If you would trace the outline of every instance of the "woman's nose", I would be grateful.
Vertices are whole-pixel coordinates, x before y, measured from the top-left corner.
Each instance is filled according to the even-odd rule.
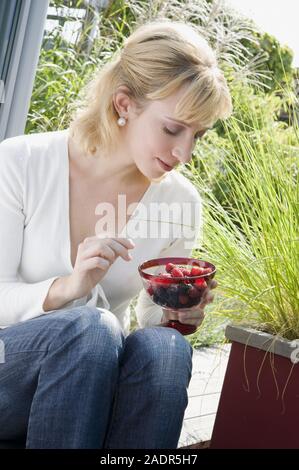
[[[192,149],[189,148],[191,147],[186,145],[183,149],[183,147],[175,147],[172,152],[172,155],[176,158],[182,163],[186,163],[190,161],[192,153]]]

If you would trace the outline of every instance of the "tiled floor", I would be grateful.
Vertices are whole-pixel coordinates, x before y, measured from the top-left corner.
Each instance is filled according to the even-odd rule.
[[[178,447],[190,445],[196,442],[209,440],[211,437],[222,386],[229,355],[230,345],[226,344],[218,347],[194,349],[193,354],[193,371],[188,391],[189,401],[188,406],[185,412],[184,421]]]

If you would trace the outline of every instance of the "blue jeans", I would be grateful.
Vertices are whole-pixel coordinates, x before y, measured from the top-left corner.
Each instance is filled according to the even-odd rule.
[[[9,327],[0,331],[0,338],[5,344],[5,362],[0,364],[0,440],[26,438],[26,448],[121,449],[145,449],[176,448],[178,443],[188,399],[187,390],[192,372],[192,348],[185,338],[174,329],[162,327],[151,327],[137,330],[126,337],[116,317],[107,310],[84,306],[58,310]]]

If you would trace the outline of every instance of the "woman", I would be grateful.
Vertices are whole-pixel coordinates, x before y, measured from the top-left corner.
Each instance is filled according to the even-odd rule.
[[[226,82],[211,49],[191,26],[166,20],[146,24],[138,28],[125,42],[124,46],[87,86],[85,100],[74,113],[69,129],[9,138],[0,144],[0,339],[5,347],[5,358],[0,365],[0,440],[26,437],[26,448],[177,448],[187,401],[187,390],[192,370],[192,347],[177,330],[156,326],[171,318],[199,326],[204,318],[203,307],[213,299],[209,292],[199,307],[191,312],[170,313],[151,303],[143,289],[137,271],[138,265],[146,259],[162,256],[189,256],[197,239],[201,224],[199,195],[195,187],[174,168],[190,161],[194,144],[218,119],[227,117],[231,112],[231,101]],[[135,212],[144,223],[141,210],[161,201],[168,207],[174,202],[180,208],[186,203],[190,209],[192,234],[159,233],[161,226],[182,227],[178,209],[174,211],[172,221],[164,214],[156,219],[153,235],[136,228]],[[140,329],[130,334],[129,302],[138,294],[136,313]],[[106,229],[103,223],[104,208],[117,208],[126,200],[118,215],[110,214]]]

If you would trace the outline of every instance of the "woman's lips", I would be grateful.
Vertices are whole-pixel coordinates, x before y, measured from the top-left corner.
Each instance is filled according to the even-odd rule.
[[[170,171],[174,168],[173,167],[168,165],[160,159],[157,156],[157,159],[161,167],[166,171]]]

